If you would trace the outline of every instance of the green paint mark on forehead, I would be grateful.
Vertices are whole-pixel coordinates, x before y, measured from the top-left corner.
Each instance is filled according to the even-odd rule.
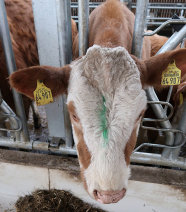
[[[107,125],[106,112],[106,108],[105,103],[106,101],[103,95],[102,99],[103,101],[101,113],[101,127],[102,133],[104,140],[103,146],[106,147],[108,143],[108,129]]]

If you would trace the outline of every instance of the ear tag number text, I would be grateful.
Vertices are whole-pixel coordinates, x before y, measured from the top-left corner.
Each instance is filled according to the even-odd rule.
[[[168,67],[163,71],[162,76],[161,85],[178,85],[180,84],[181,76],[181,70],[176,67],[175,60],[173,63],[169,63]]]
[[[51,89],[46,87],[42,81],[37,80],[37,87],[35,91],[34,92],[34,100],[35,100],[37,105],[39,106],[51,103],[53,102],[53,99]]]

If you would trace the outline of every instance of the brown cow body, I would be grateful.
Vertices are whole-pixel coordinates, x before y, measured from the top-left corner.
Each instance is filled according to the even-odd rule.
[[[8,21],[12,43],[13,50],[14,52],[17,69],[25,68],[30,66],[39,65],[36,37],[35,32],[33,15],[32,6],[32,0],[5,0],[5,4],[6,8]],[[12,93],[9,85],[7,80],[8,76],[8,71],[7,73],[5,58],[1,42],[0,43],[0,89],[2,93],[3,98],[12,109],[15,110]],[[28,117],[29,107],[32,101],[28,97],[23,96],[24,103],[26,116]],[[74,39],[77,33],[76,23],[72,20],[72,39]]]
[[[134,16],[126,7],[116,0],[107,0],[105,3],[95,9],[90,16],[90,24],[89,43],[90,47],[85,55],[67,66],[60,68],[41,66],[32,67],[21,70],[11,75],[10,80],[11,86],[21,93],[33,98],[33,92],[36,88],[37,80],[41,80],[46,86],[50,88],[54,97],[67,92],[67,102],[72,124],[74,140],[76,144],[81,171],[82,178],[84,182],[85,188],[91,196],[98,201],[104,203],[111,203],[118,202],[125,194],[130,173],[129,162],[130,164],[130,157],[135,145],[141,118],[146,108],[147,100],[144,88],[148,86],[160,86],[162,73],[171,61],[175,60],[176,65],[184,72],[186,69],[185,61],[186,53],[185,49],[167,52],[163,54],[149,58],[150,54],[151,46],[148,46],[148,38],[145,42],[143,50],[143,56],[144,60],[140,60],[131,55],[132,29],[134,22]]]
[[[17,0],[5,0],[5,4],[7,12],[7,16],[10,30],[10,34],[12,42],[13,49],[15,57],[16,65],[18,69],[40,64],[39,63],[37,49],[35,31],[34,27],[34,23],[32,9],[30,0],[21,1]],[[0,65],[1,63],[0,70],[0,90],[1,88],[3,98],[11,108],[15,110],[12,93],[7,82],[8,72],[7,73],[5,58],[2,46],[0,42]],[[31,100],[23,96],[26,114],[28,117],[29,107],[31,103]]]

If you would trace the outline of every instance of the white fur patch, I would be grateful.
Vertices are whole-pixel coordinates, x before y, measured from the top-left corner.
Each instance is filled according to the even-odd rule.
[[[94,189],[101,190],[120,190],[127,187],[127,183],[129,176],[129,166],[128,168],[125,161],[124,150],[127,142],[134,128],[135,122],[142,110],[144,110],[146,106],[146,96],[145,92],[142,88],[141,84],[139,71],[135,63],[127,51],[127,50],[122,47],[112,48],[105,48],[95,45],[93,47],[89,48],[86,55],[71,65],[72,69],[68,89],[68,102],[73,101],[83,129],[84,139],[92,157],[90,166],[85,171],[85,177],[89,192],[91,195]],[[102,145],[104,141],[101,128],[101,123],[100,112],[102,108],[103,101],[102,99],[103,95],[106,101],[106,116],[108,127],[108,145],[105,147]],[[75,139],[76,144],[79,142]]]

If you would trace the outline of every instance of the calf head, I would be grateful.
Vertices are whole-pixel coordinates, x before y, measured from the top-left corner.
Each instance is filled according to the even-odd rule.
[[[135,146],[137,136],[141,118],[145,110],[147,101],[144,89],[145,85],[160,85],[162,72],[172,60],[175,60],[177,66],[181,69],[186,70],[183,60],[186,55],[186,50],[180,50],[169,52],[156,56],[144,61],[139,60],[133,56],[131,57],[125,49],[121,47],[113,48],[102,48],[99,46],[93,46],[88,50],[86,55],[67,66],[62,68],[44,67],[41,66],[24,69],[14,73],[10,77],[10,84],[20,92],[32,98],[38,80],[42,80],[46,86],[51,88],[54,97],[66,92],[68,96],[67,101],[68,108],[72,124],[74,140],[76,144],[81,171],[82,178],[86,189],[91,196],[102,203],[110,203],[119,201],[125,194],[130,173],[129,165],[130,161],[130,156]]]

